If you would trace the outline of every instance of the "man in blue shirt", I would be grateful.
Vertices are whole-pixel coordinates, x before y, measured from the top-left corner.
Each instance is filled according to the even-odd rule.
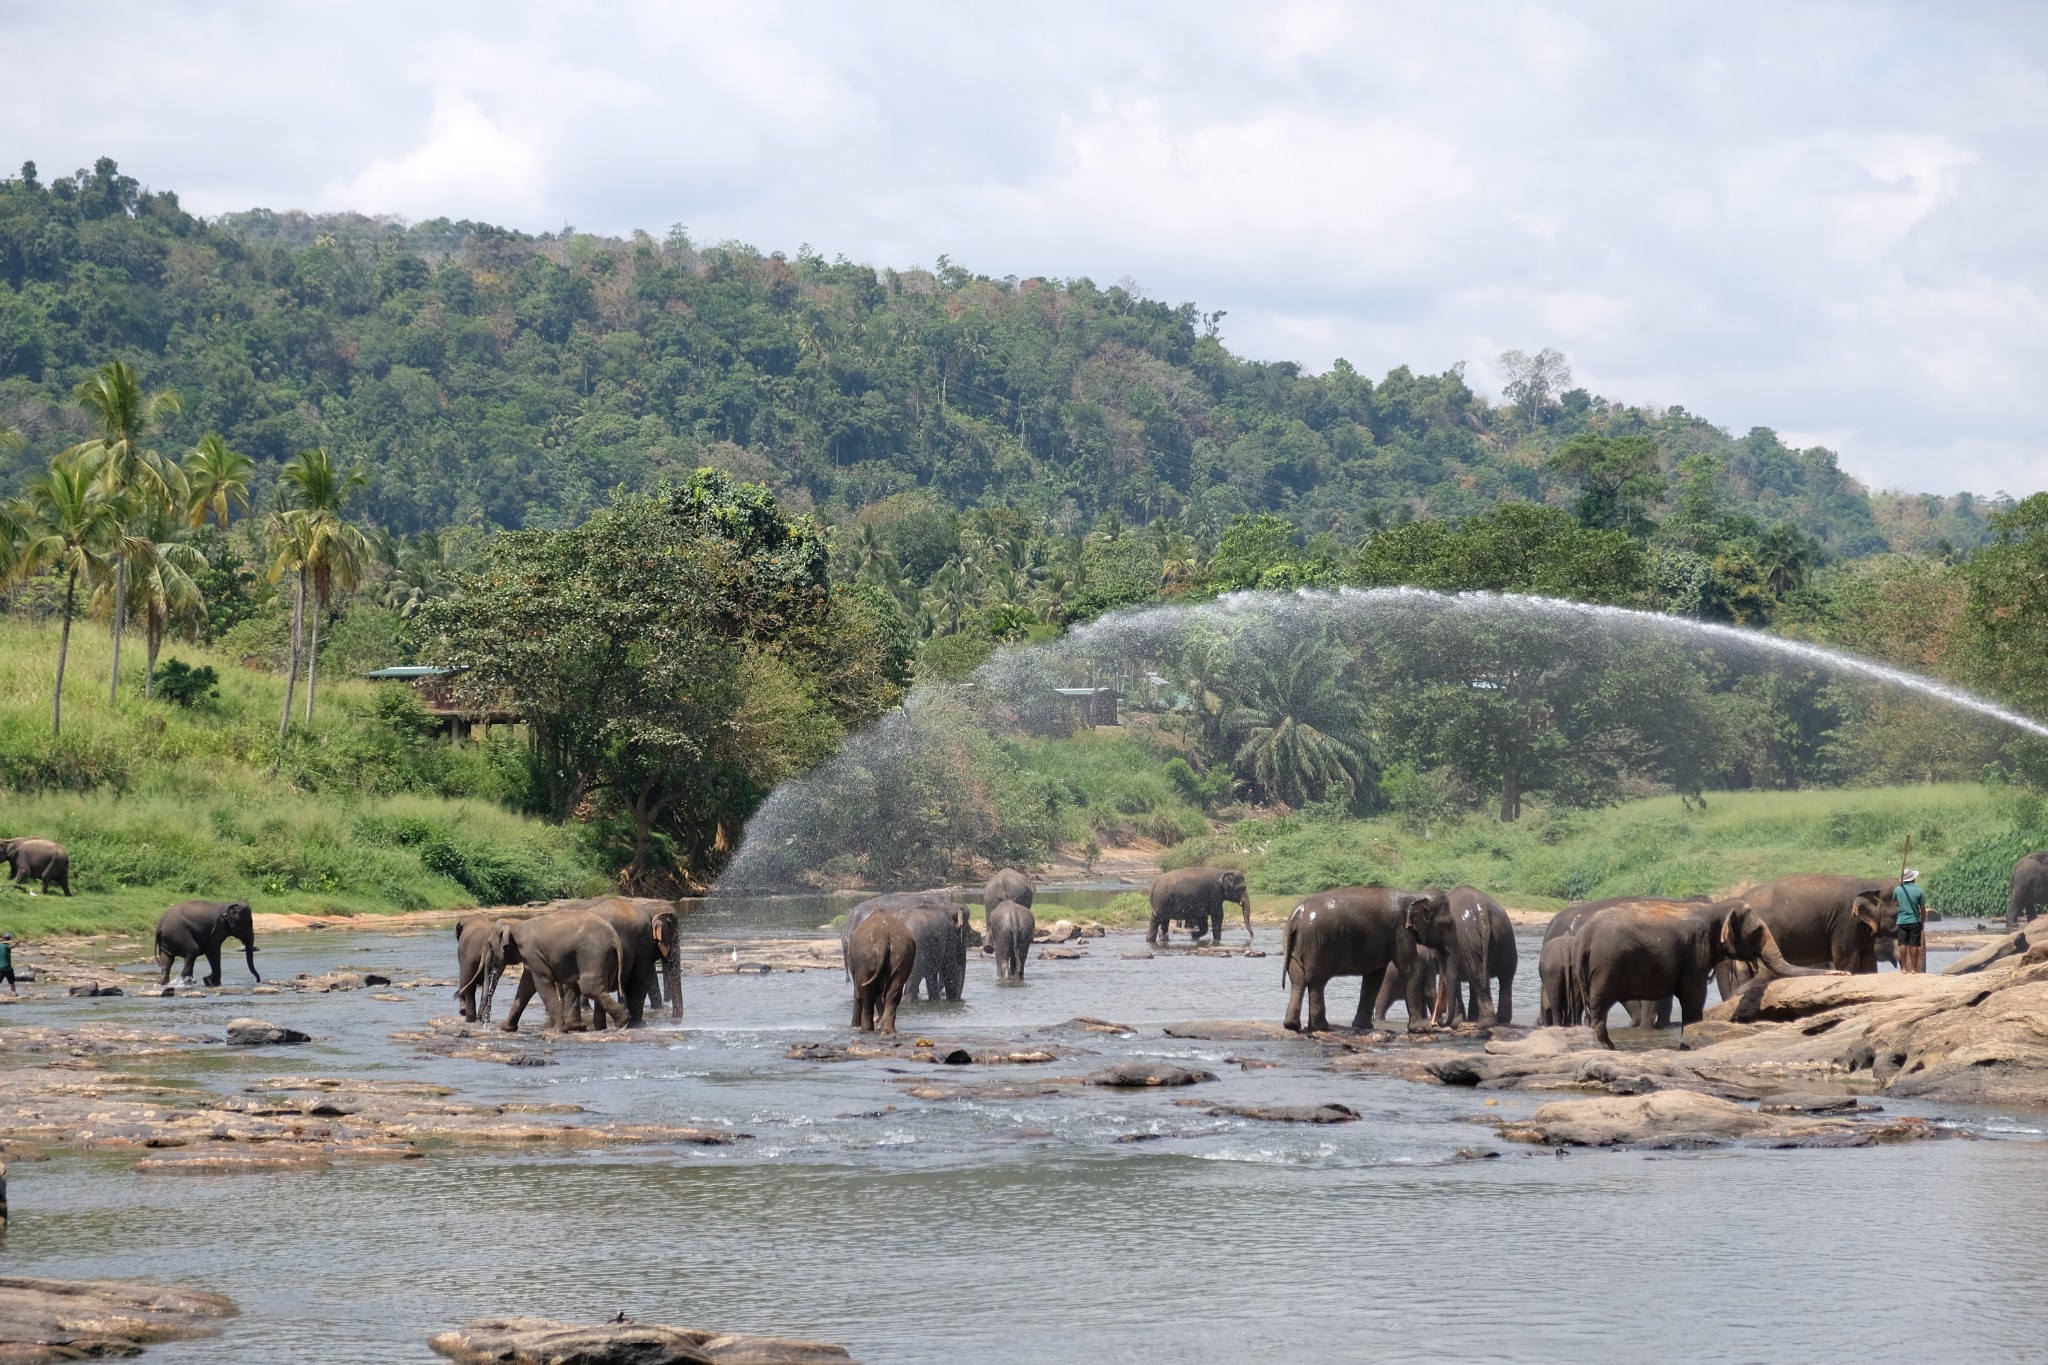
[[[1918,885],[1916,869],[1905,868],[1895,894],[1898,908],[1896,919],[1899,967],[1902,972],[1925,973],[1924,925],[1926,898],[1924,890]]]
[[[18,995],[12,958],[12,933],[0,933],[0,979],[6,982],[11,994]]]

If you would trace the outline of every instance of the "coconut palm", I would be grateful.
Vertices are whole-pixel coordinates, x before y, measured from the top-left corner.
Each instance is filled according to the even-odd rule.
[[[153,697],[155,665],[165,639],[175,626],[188,640],[194,638],[207,613],[197,576],[209,567],[204,555],[181,537],[188,533],[183,509],[154,504],[141,513],[123,536],[128,579],[127,597],[130,604],[139,604],[143,618],[147,653],[145,697]],[[111,581],[96,596],[107,597],[112,586]]]
[[[281,714],[277,751],[271,772],[273,777],[279,772],[286,739],[297,677],[302,637],[312,522],[303,510],[280,505],[272,514],[268,525],[271,561],[268,576],[273,584],[288,575],[293,578],[295,587],[290,633],[287,684]]]
[[[1232,760],[1235,771],[1270,797],[1296,805],[1309,801],[1356,797],[1376,780],[1367,725],[1350,654],[1325,638],[1311,635],[1239,680],[1223,723],[1237,744]]]
[[[424,531],[391,543],[387,533],[377,533],[389,546],[379,545],[380,555],[390,568],[381,604],[408,619],[413,618],[426,603],[446,593],[450,568],[445,549],[438,534]]]
[[[182,464],[190,488],[189,513],[193,527],[202,526],[210,514],[222,531],[228,530],[231,504],[246,513],[249,507],[248,490],[254,463],[248,456],[229,449],[220,434],[208,432],[188,454]]]
[[[122,495],[110,492],[91,462],[77,455],[58,457],[47,473],[33,481],[9,518],[15,529],[8,538],[14,543],[13,571],[19,577],[55,567],[67,574],[53,703],[53,735],[61,734],[61,698],[78,583],[82,574],[90,581],[106,573],[131,507]]]
[[[119,359],[106,362],[77,388],[73,397],[97,430],[97,435],[67,451],[89,461],[95,475],[126,515],[142,511],[152,503],[181,506],[187,488],[182,470],[147,443],[164,418],[180,411],[179,399],[168,390],[146,395],[135,372]],[[114,554],[113,656],[109,682],[109,705],[117,696],[121,644],[126,615],[127,557],[125,545],[117,545]]]
[[[308,585],[312,590],[314,602],[310,643],[306,655],[307,686],[304,719],[310,724],[315,706],[316,671],[320,624],[335,588],[351,590],[359,580],[363,562],[372,552],[362,531],[342,518],[341,511],[350,494],[368,483],[360,469],[339,470],[323,447],[302,452],[282,468],[282,478],[291,488],[306,525],[300,547],[301,596]]]

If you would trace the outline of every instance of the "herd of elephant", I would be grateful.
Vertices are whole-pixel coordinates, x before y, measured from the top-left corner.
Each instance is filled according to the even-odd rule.
[[[1767,982],[1785,976],[1875,972],[1896,946],[1897,883],[1822,874],[1794,874],[1724,899],[1620,897],[1572,904],[1551,919],[1540,949],[1540,1025],[1590,1024],[1600,1044],[1611,1047],[1606,1016],[1620,1003],[1636,1025],[1669,1026],[1675,999],[1682,1024],[1702,1018],[1709,983],[1743,1015],[1755,1013]],[[1504,908],[1482,891],[1465,885],[1446,891],[1347,886],[1303,898],[1291,911],[1282,935],[1288,1030],[1327,1030],[1325,990],[1335,977],[1362,978],[1353,1028],[1370,1029],[1401,999],[1410,1030],[1464,1021],[1510,1023],[1518,953],[1513,926]],[[509,966],[523,967],[516,997],[501,1027],[511,1032],[536,994],[556,1030],[595,1027],[640,1025],[650,1003],[681,1019],[679,913],[659,902],[599,896],[526,917],[469,914],[456,925],[459,1006],[465,1021],[488,1022],[497,985]],[[848,913],[841,934],[843,962],[854,989],[853,1027],[892,1034],[903,995],[959,1001],[971,946],[994,957],[999,981],[1021,982],[1035,930],[1032,878],[1006,867],[986,883],[984,935],[948,889],[876,895]],[[250,903],[189,900],[165,910],[154,935],[161,985],[181,958],[186,979],[204,956],[209,987],[220,985],[223,944],[240,941],[251,975],[259,981]],[[1152,885],[1147,945],[1163,945],[1176,925],[1221,945],[1226,904],[1239,904],[1248,941],[1254,938],[1249,890],[1239,871],[1194,866],[1162,874]],[[17,886],[36,880],[70,894],[68,854],[49,839],[0,838],[0,856]],[[2048,907],[2048,853],[2034,853],[2014,866],[2008,924]]]
[[[1540,1025],[1590,1024],[1600,1045],[1612,1048],[1606,1018],[1615,1004],[1627,1005],[1634,1024],[1668,1026],[1674,998],[1683,1024],[1701,1020],[1710,981],[1727,1000],[1738,1000],[1737,1018],[1756,1012],[1764,985],[1778,977],[1875,972],[1896,942],[1896,883],[1820,874],[1796,874],[1721,900],[1624,897],[1576,903],[1557,914],[1546,929],[1540,955]],[[1334,977],[1361,976],[1361,996],[1352,1027],[1365,1030],[1384,1018],[1398,991],[1404,1000],[1410,1030],[1457,1021],[1510,1023],[1513,979],[1518,957],[1512,926],[1503,907],[1475,888],[1414,891],[1353,886],[1306,897],[1289,913],[1284,940],[1288,1030],[1327,1030],[1324,992]]]

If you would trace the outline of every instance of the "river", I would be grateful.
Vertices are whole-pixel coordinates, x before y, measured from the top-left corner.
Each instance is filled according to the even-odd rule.
[[[1280,960],[1170,955],[1127,961],[1133,936],[1093,941],[1081,961],[1031,962],[1025,986],[1001,988],[976,954],[962,1005],[905,1007],[905,1034],[1017,1034],[1092,1015],[1137,1027],[1136,1037],[1070,1032],[1037,1035],[1100,1054],[1031,1067],[946,1069],[946,1078],[1087,1070],[1114,1056],[1165,1057],[1209,1067],[1221,1080],[1195,1089],[995,1101],[916,1101],[901,1086],[935,1071],[915,1063],[791,1061],[792,1042],[846,1037],[849,992],[837,971],[688,977],[685,1024],[635,1047],[559,1047],[545,1069],[423,1057],[388,1035],[452,1011],[445,989],[385,1002],[367,994],[55,1001],[13,1008],[7,1020],[115,1019],[215,1026],[251,1011],[316,1035],[301,1049],[186,1055],[164,1066],[223,1090],[262,1076],[355,1074],[446,1081],[477,1101],[572,1102],[609,1117],[734,1127],[755,1136],[735,1146],[578,1154],[451,1155],[289,1174],[135,1174],[132,1154],[67,1154],[12,1165],[13,1222],[0,1241],[7,1273],[153,1278],[226,1292],[243,1310],[220,1338],[152,1348],[161,1362],[428,1362],[427,1335],[474,1317],[518,1312],[593,1321],[622,1310],[637,1318],[842,1341],[864,1362],[1189,1362],[1419,1358],[1505,1361],[2038,1360],[2044,1323],[2034,1261],[2048,1218],[2039,1117],[1887,1103],[1893,1111],[1938,1115],[1982,1138],[1856,1150],[1550,1154],[1499,1141],[1483,1121],[1543,1103],[1297,1065],[1245,1070],[1239,1062],[1301,1058],[1299,1044],[1179,1042],[1156,1025],[1194,1017],[1278,1018]],[[272,978],[338,968],[452,974],[451,936],[438,932],[272,935],[260,960]],[[689,949],[724,954],[746,936],[820,924],[817,904],[740,901],[690,917]],[[1348,1104],[1363,1121],[1319,1128],[1215,1117],[1177,1103],[1200,1100]],[[1534,937],[1523,939],[1516,1018],[1534,1018]],[[1330,1014],[1347,1019],[1355,997],[1340,984]],[[1455,1159],[1461,1147],[1501,1152],[1499,1159]]]

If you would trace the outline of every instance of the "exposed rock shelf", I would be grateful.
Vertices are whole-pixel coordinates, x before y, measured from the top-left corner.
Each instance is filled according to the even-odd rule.
[[[0,1361],[9,1365],[133,1356],[149,1343],[216,1334],[221,1320],[237,1314],[233,1302],[218,1294],[113,1281],[82,1281],[0,1276]]]
[[[842,1346],[818,1341],[739,1335],[660,1324],[614,1323],[587,1325],[529,1318],[479,1320],[428,1339],[433,1351],[462,1365],[851,1365],[852,1358]]]

